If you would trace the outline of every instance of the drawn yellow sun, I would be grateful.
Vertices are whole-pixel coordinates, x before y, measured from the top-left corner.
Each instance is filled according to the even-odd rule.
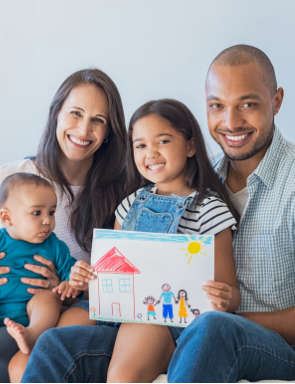
[[[203,238],[203,239],[199,241],[193,240],[189,236],[190,242],[188,243],[183,243],[187,245],[187,249],[180,248],[178,249],[187,251],[186,255],[184,256],[190,256],[187,264],[189,264],[191,260],[193,255],[199,256],[199,253],[204,254],[202,255],[208,256],[200,250],[206,246],[201,244],[207,238]]]

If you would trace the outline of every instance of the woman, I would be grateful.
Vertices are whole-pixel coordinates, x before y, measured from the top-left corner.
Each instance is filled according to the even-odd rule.
[[[79,260],[90,261],[90,256],[93,228],[113,228],[114,222],[114,210],[125,195],[124,187],[125,171],[126,131],[123,107],[119,93],[115,85],[109,77],[101,71],[96,69],[89,69],[76,72],[67,78],[58,90],[51,104],[47,124],[39,146],[36,158],[14,162],[0,167],[0,184],[6,176],[18,172],[29,172],[39,174],[52,182],[58,198],[55,234],[69,246],[72,256]],[[33,294],[37,293],[39,288],[51,289],[59,283],[54,266],[47,260],[37,255],[35,259],[40,265],[25,265],[26,269],[36,272],[42,278],[30,279],[23,278],[22,282],[29,285],[28,291]],[[12,356],[18,351],[13,339],[8,336],[5,327],[0,327],[0,382],[8,382],[7,365]],[[1,261],[0,276],[6,272],[4,254],[0,254]],[[0,285],[8,283],[6,278],[1,278]]]

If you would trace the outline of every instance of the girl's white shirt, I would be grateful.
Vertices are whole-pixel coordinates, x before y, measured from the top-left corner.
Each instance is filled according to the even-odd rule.
[[[66,194],[61,195],[56,185],[53,184],[53,187],[56,193],[57,197],[57,207],[55,215],[55,227],[54,232],[60,240],[64,241],[69,248],[71,256],[78,260],[83,260],[88,263],[90,263],[90,254],[82,250],[77,243],[75,238],[72,232],[69,227],[69,223],[68,221],[70,213],[69,200]],[[6,177],[18,172],[26,172],[35,174],[40,175],[36,167],[32,161],[28,159],[17,161],[0,166],[0,185]],[[78,186],[72,186],[70,187],[75,197],[77,195],[82,187]],[[0,220],[0,228],[4,227]]]

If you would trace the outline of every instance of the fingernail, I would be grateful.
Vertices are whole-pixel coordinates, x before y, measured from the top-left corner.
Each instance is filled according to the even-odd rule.
[[[83,285],[83,282],[79,282],[79,285]]]
[[[88,284],[89,280],[88,278],[87,278],[85,278],[85,282],[87,282]]]
[[[5,283],[7,282],[7,278],[2,278],[2,282]]]
[[[11,268],[7,267],[4,269],[8,272],[11,270],[9,269]]]

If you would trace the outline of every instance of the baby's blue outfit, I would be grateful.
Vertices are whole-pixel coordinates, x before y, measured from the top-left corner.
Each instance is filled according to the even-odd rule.
[[[70,254],[69,249],[66,244],[58,239],[53,232],[43,243],[35,244],[20,240],[15,240],[9,236],[5,228],[0,229],[0,251],[6,253],[6,257],[0,261],[0,266],[5,266],[10,267],[10,272],[0,276],[5,277],[9,280],[6,284],[0,286],[0,326],[3,326],[3,320],[7,317],[27,327],[29,323],[26,309],[27,303],[33,295],[27,292],[28,287],[37,288],[32,286],[24,284],[19,280],[23,277],[45,279],[44,277],[37,274],[24,268],[24,264],[33,264],[45,267],[33,259],[33,255],[39,255],[53,262],[58,275],[62,281],[69,280],[69,275],[72,267],[76,261]]]

